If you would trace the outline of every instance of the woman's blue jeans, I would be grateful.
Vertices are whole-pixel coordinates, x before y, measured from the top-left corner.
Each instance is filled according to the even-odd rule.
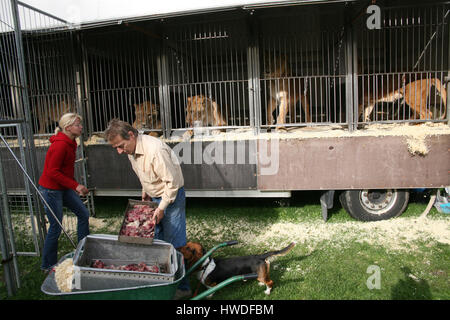
[[[186,202],[184,186],[178,190],[176,200],[168,206],[164,212],[164,216],[160,223],[155,226],[155,239],[162,240],[172,244],[176,248],[186,245],[186,218],[185,214]],[[180,283],[178,288],[182,290],[189,290],[190,288],[188,279],[184,278]],[[153,202],[159,203],[162,198],[152,198]]]
[[[63,213],[63,206],[69,208],[77,217],[77,230],[78,242],[89,234],[89,212],[76,192],[72,189],[60,190],[55,190],[49,189],[39,186],[39,190],[42,194],[45,200],[51,208],[53,212],[61,223],[62,225]],[[57,263],[58,239],[61,233],[61,228],[45,204],[44,205],[44,209],[50,224],[44,244],[41,269],[49,269]]]

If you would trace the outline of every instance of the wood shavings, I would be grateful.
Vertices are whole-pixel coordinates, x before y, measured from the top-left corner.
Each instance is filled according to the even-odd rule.
[[[414,155],[416,154],[419,155],[424,156],[428,154],[429,150],[426,144],[426,136],[422,135],[424,136],[418,136],[410,137],[406,138],[407,147],[409,152]]]
[[[94,134],[86,141],[84,143],[85,146],[100,144],[106,144],[106,140],[102,137],[104,136],[99,134]]]
[[[368,136],[401,136],[414,139],[418,141],[424,139],[428,136],[433,135],[450,135],[450,126],[444,123],[426,123],[414,125],[407,123],[402,124],[371,124],[352,132],[348,131],[346,127],[331,125],[291,128],[284,132],[263,132],[258,135],[253,135],[253,130],[244,128],[226,131],[214,136],[193,137],[189,142],[204,141],[226,141],[266,139],[264,140],[277,139],[283,140],[296,139],[333,138],[363,137]],[[184,140],[179,136],[174,136],[170,139],[162,139],[167,142],[183,142]]]
[[[69,258],[65,260],[60,264],[55,267],[55,280],[58,287],[61,292],[71,292],[72,290],[73,268],[73,258]]]
[[[188,236],[218,242],[225,241],[231,234],[241,243],[249,243],[250,238],[253,245],[262,245],[268,248],[276,249],[280,244],[294,241],[312,251],[324,244],[335,247],[344,247],[354,242],[366,243],[370,245],[382,246],[388,251],[411,251],[420,243],[425,241],[438,242],[444,244],[450,244],[450,227],[446,217],[436,219],[404,218],[400,217],[394,219],[371,222],[354,221],[333,223],[325,223],[320,220],[312,222],[279,222],[268,225],[262,222],[238,221],[226,220],[212,227],[204,219],[192,219],[187,225]],[[235,230],[239,230],[238,234]]]

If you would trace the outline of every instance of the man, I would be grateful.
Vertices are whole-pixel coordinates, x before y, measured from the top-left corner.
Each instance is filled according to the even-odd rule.
[[[155,238],[171,243],[176,249],[186,245],[185,195],[184,187],[184,180],[180,166],[174,153],[170,147],[159,139],[148,135],[142,135],[128,123],[117,119],[112,119],[104,133],[106,141],[121,154],[127,154],[133,169],[142,184],[142,201],[151,200],[159,204],[155,211]],[[184,298],[190,296],[191,292],[188,280],[184,279],[179,285],[175,298]]]

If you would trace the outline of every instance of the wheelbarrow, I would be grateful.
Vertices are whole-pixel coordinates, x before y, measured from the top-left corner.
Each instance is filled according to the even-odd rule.
[[[78,290],[70,292],[61,292],[58,287],[55,280],[55,274],[53,271],[48,274],[41,287],[41,291],[46,294],[72,300],[171,300],[175,297],[176,290],[182,280],[193,272],[214,252],[219,248],[236,244],[238,241],[228,241],[217,245],[211,249],[187,271],[185,271],[184,258],[180,252],[176,251],[178,269],[175,274],[174,281],[169,283],[163,283],[116,288],[109,288],[94,290]],[[214,287],[207,290],[192,298],[192,300],[199,300],[212,294],[224,287],[234,282],[257,278],[257,273],[239,275],[228,278]],[[65,260],[74,257],[75,251],[67,254],[60,259],[58,265]]]

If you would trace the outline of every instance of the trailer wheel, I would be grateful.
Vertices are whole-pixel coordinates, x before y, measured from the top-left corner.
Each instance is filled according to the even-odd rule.
[[[409,199],[409,191],[403,190],[385,189],[387,190],[349,190],[342,193],[340,199],[343,208],[348,212],[350,216],[358,220],[365,221],[373,221],[384,220],[399,216],[403,213],[407,206]]]

